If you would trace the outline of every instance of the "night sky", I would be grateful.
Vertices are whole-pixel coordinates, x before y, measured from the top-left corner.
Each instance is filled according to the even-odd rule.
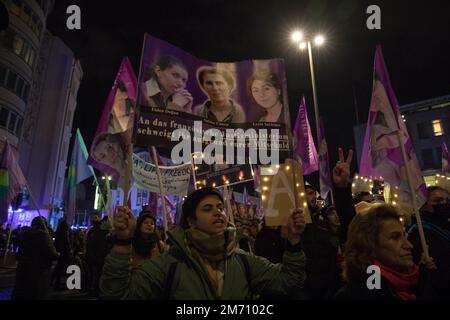
[[[84,75],[78,95],[78,104],[73,125],[73,132],[79,127],[89,148],[96,130],[101,113],[123,56],[129,56],[137,74],[144,33],[148,33],[183,49],[200,58],[212,61],[236,61],[250,59],[281,58],[285,60],[291,118],[295,119],[301,95],[305,93],[310,121],[315,133],[311,82],[307,54],[298,50],[290,40],[290,32],[297,27],[313,32],[320,31],[327,37],[326,45],[314,51],[315,72],[320,113],[324,117],[331,160],[336,161],[337,146],[350,147],[354,145],[352,128],[356,121],[355,104],[358,110],[360,122],[366,122],[372,87],[372,71],[375,46],[381,43],[393,86],[401,105],[450,94],[450,1],[397,1],[319,0],[292,1],[214,0],[157,1],[130,0],[117,2],[96,0],[74,1],[57,0],[53,11],[48,20],[48,28],[52,34],[59,37],[70,47],[81,62]],[[79,32],[66,29],[66,7],[72,4],[80,5],[82,13],[82,28]],[[381,30],[368,30],[366,26],[366,9],[372,3],[381,7]],[[356,170],[356,158],[353,163]]]

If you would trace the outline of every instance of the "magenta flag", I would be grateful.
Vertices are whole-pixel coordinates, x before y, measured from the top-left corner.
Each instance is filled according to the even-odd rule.
[[[317,153],[312,136],[310,126],[308,119],[306,105],[304,96],[303,95],[297,116],[293,134],[294,142],[294,154],[298,156],[302,162],[303,168],[303,173],[306,175],[316,171],[318,171],[319,162]]]
[[[450,155],[446,144],[443,140],[442,145],[442,172],[445,174],[450,174]]]
[[[360,165],[360,175],[377,179],[381,177],[394,187],[398,187],[399,191],[398,196],[406,203],[412,204],[412,197],[406,172],[405,163],[403,158],[398,135],[398,130],[402,134],[408,165],[411,175],[411,180],[412,186],[418,201],[419,207],[426,201],[426,187],[424,181],[413,147],[412,143],[405,124],[401,118],[397,99],[390,82],[388,73],[383,56],[381,46],[377,46],[375,55],[373,88],[363,150]]]
[[[131,138],[135,119],[137,87],[137,80],[129,60],[126,56],[122,61],[120,68],[103,110],[103,112],[89,154],[88,163],[97,169],[110,176],[113,181],[121,183],[121,177],[124,177],[125,171],[127,167],[127,153],[131,151]]]
[[[325,199],[332,188],[332,183],[330,167],[329,162],[329,157],[327,143],[325,137],[325,132],[322,118],[320,118],[319,123],[319,133],[318,137],[319,141],[319,155],[318,153],[319,161],[319,166],[320,188],[320,194],[323,199]]]

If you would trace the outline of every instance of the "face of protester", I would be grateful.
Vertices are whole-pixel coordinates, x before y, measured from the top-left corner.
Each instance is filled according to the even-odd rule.
[[[266,81],[258,80],[254,80],[251,86],[251,90],[253,97],[258,105],[266,109],[273,107],[279,100],[280,90],[276,89],[272,84]]]
[[[437,189],[439,190],[435,190],[429,193],[428,197],[427,204],[428,205],[432,208],[433,205],[444,204],[448,203],[449,195],[446,191]]]
[[[241,204],[239,205],[238,206],[238,213],[240,217],[245,218],[246,218],[247,215],[245,206]]]
[[[145,235],[149,235],[154,233],[155,231],[155,224],[154,220],[150,218],[145,218],[140,228],[141,233]]]
[[[208,195],[199,202],[196,209],[196,220],[189,218],[189,222],[191,226],[196,228],[201,231],[206,233],[212,235],[218,234],[225,231],[228,222],[227,217],[224,211],[224,207],[221,201],[218,196],[212,195]]]
[[[307,188],[305,192],[306,192],[306,194],[308,205],[311,208],[316,208],[317,206],[317,197],[316,193],[313,189]]]
[[[389,220],[382,221],[379,230],[375,252],[376,259],[378,260],[386,266],[397,271],[403,272],[412,267],[414,263],[413,262],[412,250],[413,248],[412,244],[408,241],[405,233],[403,227],[400,222],[394,219],[387,219]]]
[[[339,226],[340,224],[339,216],[338,215],[336,210],[334,208],[333,210],[329,210],[327,213],[327,218],[329,223],[334,226]]]
[[[231,94],[231,89],[228,83],[222,75],[215,73],[206,73],[204,77],[202,86],[205,91],[209,97],[212,103],[225,103],[229,100],[230,92]]]
[[[163,70],[157,66],[155,69],[155,73],[158,79],[158,83],[160,84],[162,90],[164,90],[168,95],[172,95],[178,91],[185,88],[188,78],[188,74],[186,70],[182,66],[178,65],[174,65]]]
[[[123,153],[120,147],[119,143],[112,143],[105,140],[98,143],[93,153],[94,159],[98,162],[103,163],[113,168],[117,168],[121,166],[123,158]]]

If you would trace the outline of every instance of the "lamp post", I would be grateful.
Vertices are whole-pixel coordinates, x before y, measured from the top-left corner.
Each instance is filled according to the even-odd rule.
[[[298,44],[299,49],[303,51],[307,48],[308,50],[309,63],[310,69],[312,86],[315,118],[317,146],[320,147],[319,132],[319,112],[317,94],[315,79],[314,65],[312,51],[311,38],[307,37],[304,37],[303,33],[299,31],[292,32],[291,38],[294,43]],[[324,44],[325,40],[324,36],[319,34],[314,37],[313,41],[316,46],[320,46]],[[331,188],[330,193],[331,199],[331,203],[335,203],[334,202],[333,190]]]
[[[315,117],[316,129],[317,141],[318,145],[320,143],[319,138],[319,112],[317,95],[315,79],[314,66],[313,58],[312,53],[312,47],[311,42],[309,38],[304,37],[303,33],[299,31],[295,31],[292,35],[292,41],[299,44],[299,49],[302,50],[308,49],[309,62],[311,77],[312,86]],[[322,35],[318,35],[314,37],[314,41],[315,45],[319,46],[324,45],[325,39]]]

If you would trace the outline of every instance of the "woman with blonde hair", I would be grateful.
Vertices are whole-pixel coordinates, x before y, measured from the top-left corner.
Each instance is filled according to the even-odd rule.
[[[348,231],[344,254],[343,276],[347,284],[336,294],[335,299],[376,300],[411,300],[433,298],[433,291],[429,284],[432,270],[436,268],[432,259],[423,257],[421,263],[425,268],[414,265],[412,253],[413,246],[408,240],[397,209],[393,205],[381,204],[373,204],[366,214],[357,214],[350,224]],[[380,280],[376,280],[378,270],[380,276]]]

